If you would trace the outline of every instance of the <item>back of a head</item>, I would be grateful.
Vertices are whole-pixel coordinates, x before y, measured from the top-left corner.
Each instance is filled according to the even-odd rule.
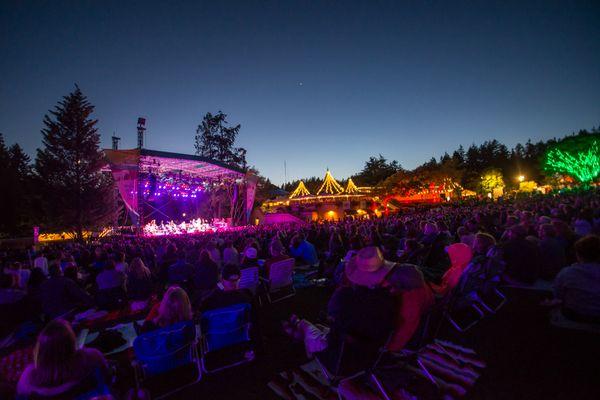
[[[429,235],[438,233],[438,228],[436,224],[431,222],[427,222],[424,226],[423,228],[423,232],[425,235]]]
[[[575,250],[577,258],[580,262],[585,263],[600,263],[600,236],[596,235],[588,235],[578,240],[575,244]]]
[[[276,256],[280,255],[284,252],[284,248],[282,244],[279,240],[273,240],[271,243],[270,248],[270,252],[272,256]]]
[[[159,314],[157,318],[157,322],[159,326],[164,327],[186,320],[191,320],[192,314],[191,304],[188,296],[184,289],[177,286],[173,286],[166,291],[159,307]]]
[[[235,290],[238,288],[239,280],[241,276],[241,272],[238,266],[232,265],[226,265],[223,269],[221,273],[221,279],[225,290]]]
[[[57,319],[49,322],[39,335],[37,341],[34,351],[34,361],[36,368],[36,375],[37,379],[49,386],[64,383],[65,377],[69,375],[70,361],[76,352],[76,337],[69,323],[61,319]]]
[[[495,246],[496,242],[495,238],[491,235],[487,233],[483,233],[479,232],[481,233],[477,233],[473,245],[473,249],[475,253],[481,254],[485,254],[490,247]]]

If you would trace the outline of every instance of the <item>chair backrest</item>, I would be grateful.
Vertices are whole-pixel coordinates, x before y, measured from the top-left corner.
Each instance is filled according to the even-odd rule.
[[[289,286],[293,284],[293,272],[295,261],[292,257],[288,259],[284,260],[274,263],[270,266],[268,279],[270,284],[269,288],[272,292],[272,290],[278,289]]]
[[[147,375],[154,375],[166,372],[186,364],[193,362],[193,354],[192,350],[196,343],[196,330],[193,321],[184,321],[157,330],[140,335],[134,340],[133,347],[137,359],[141,364]]]
[[[249,333],[250,327],[250,315],[251,305],[247,303],[242,303],[203,312],[201,316],[201,330],[206,352],[214,351],[241,343],[250,341],[250,337]]]
[[[241,274],[239,284],[239,289],[249,289],[255,295],[259,282],[259,271],[258,267],[251,267],[249,268],[245,268],[241,270]]]

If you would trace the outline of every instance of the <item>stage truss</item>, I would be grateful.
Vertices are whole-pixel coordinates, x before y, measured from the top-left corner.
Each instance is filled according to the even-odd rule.
[[[229,220],[236,224],[246,224],[254,200],[255,180],[247,176],[243,170],[217,161],[198,156],[143,149],[131,150],[104,150],[108,160],[107,168],[112,174],[121,197],[129,213],[131,224],[141,228],[153,220],[159,220],[161,224],[166,221],[168,226],[179,225],[181,220],[185,222],[186,212],[176,216],[169,214],[168,209],[181,202],[197,203],[202,196],[205,202],[208,196],[217,192],[225,193],[229,201]],[[187,215],[187,224],[198,220],[197,216]],[[223,218],[222,214],[216,217]]]

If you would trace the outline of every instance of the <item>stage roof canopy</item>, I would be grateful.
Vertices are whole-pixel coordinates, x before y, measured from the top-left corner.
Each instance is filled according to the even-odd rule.
[[[222,162],[199,156],[144,149],[119,150],[105,149],[104,151],[112,169],[116,166],[120,169],[135,169],[142,173],[152,173],[159,174],[180,173],[191,177],[217,179],[238,179],[245,175],[244,171],[240,168],[228,165]]]

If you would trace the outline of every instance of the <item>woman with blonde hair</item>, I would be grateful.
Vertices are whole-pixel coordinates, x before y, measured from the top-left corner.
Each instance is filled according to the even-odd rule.
[[[151,272],[145,265],[140,256],[133,259],[128,267],[127,276],[128,295],[131,300],[146,300],[151,296],[154,288],[153,285]]]
[[[152,310],[146,319],[141,331],[146,332],[162,328],[184,321],[192,320],[193,314],[189,298],[185,290],[177,286],[172,286],[166,291],[160,304]]]
[[[63,320],[58,319],[49,322],[39,335],[34,350],[34,361],[26,367],[19,380],[17,387],[17,396],[26,398],[32,396],[69,398],[83,395],[82,391],[94,395],[109,394],[105,383],[109,375],[107,362],[103,355],[96,349],[88,348],[77,349],[75,335],[69,323]],[[88,382],[94,382],[93,389],[90,393]]]

